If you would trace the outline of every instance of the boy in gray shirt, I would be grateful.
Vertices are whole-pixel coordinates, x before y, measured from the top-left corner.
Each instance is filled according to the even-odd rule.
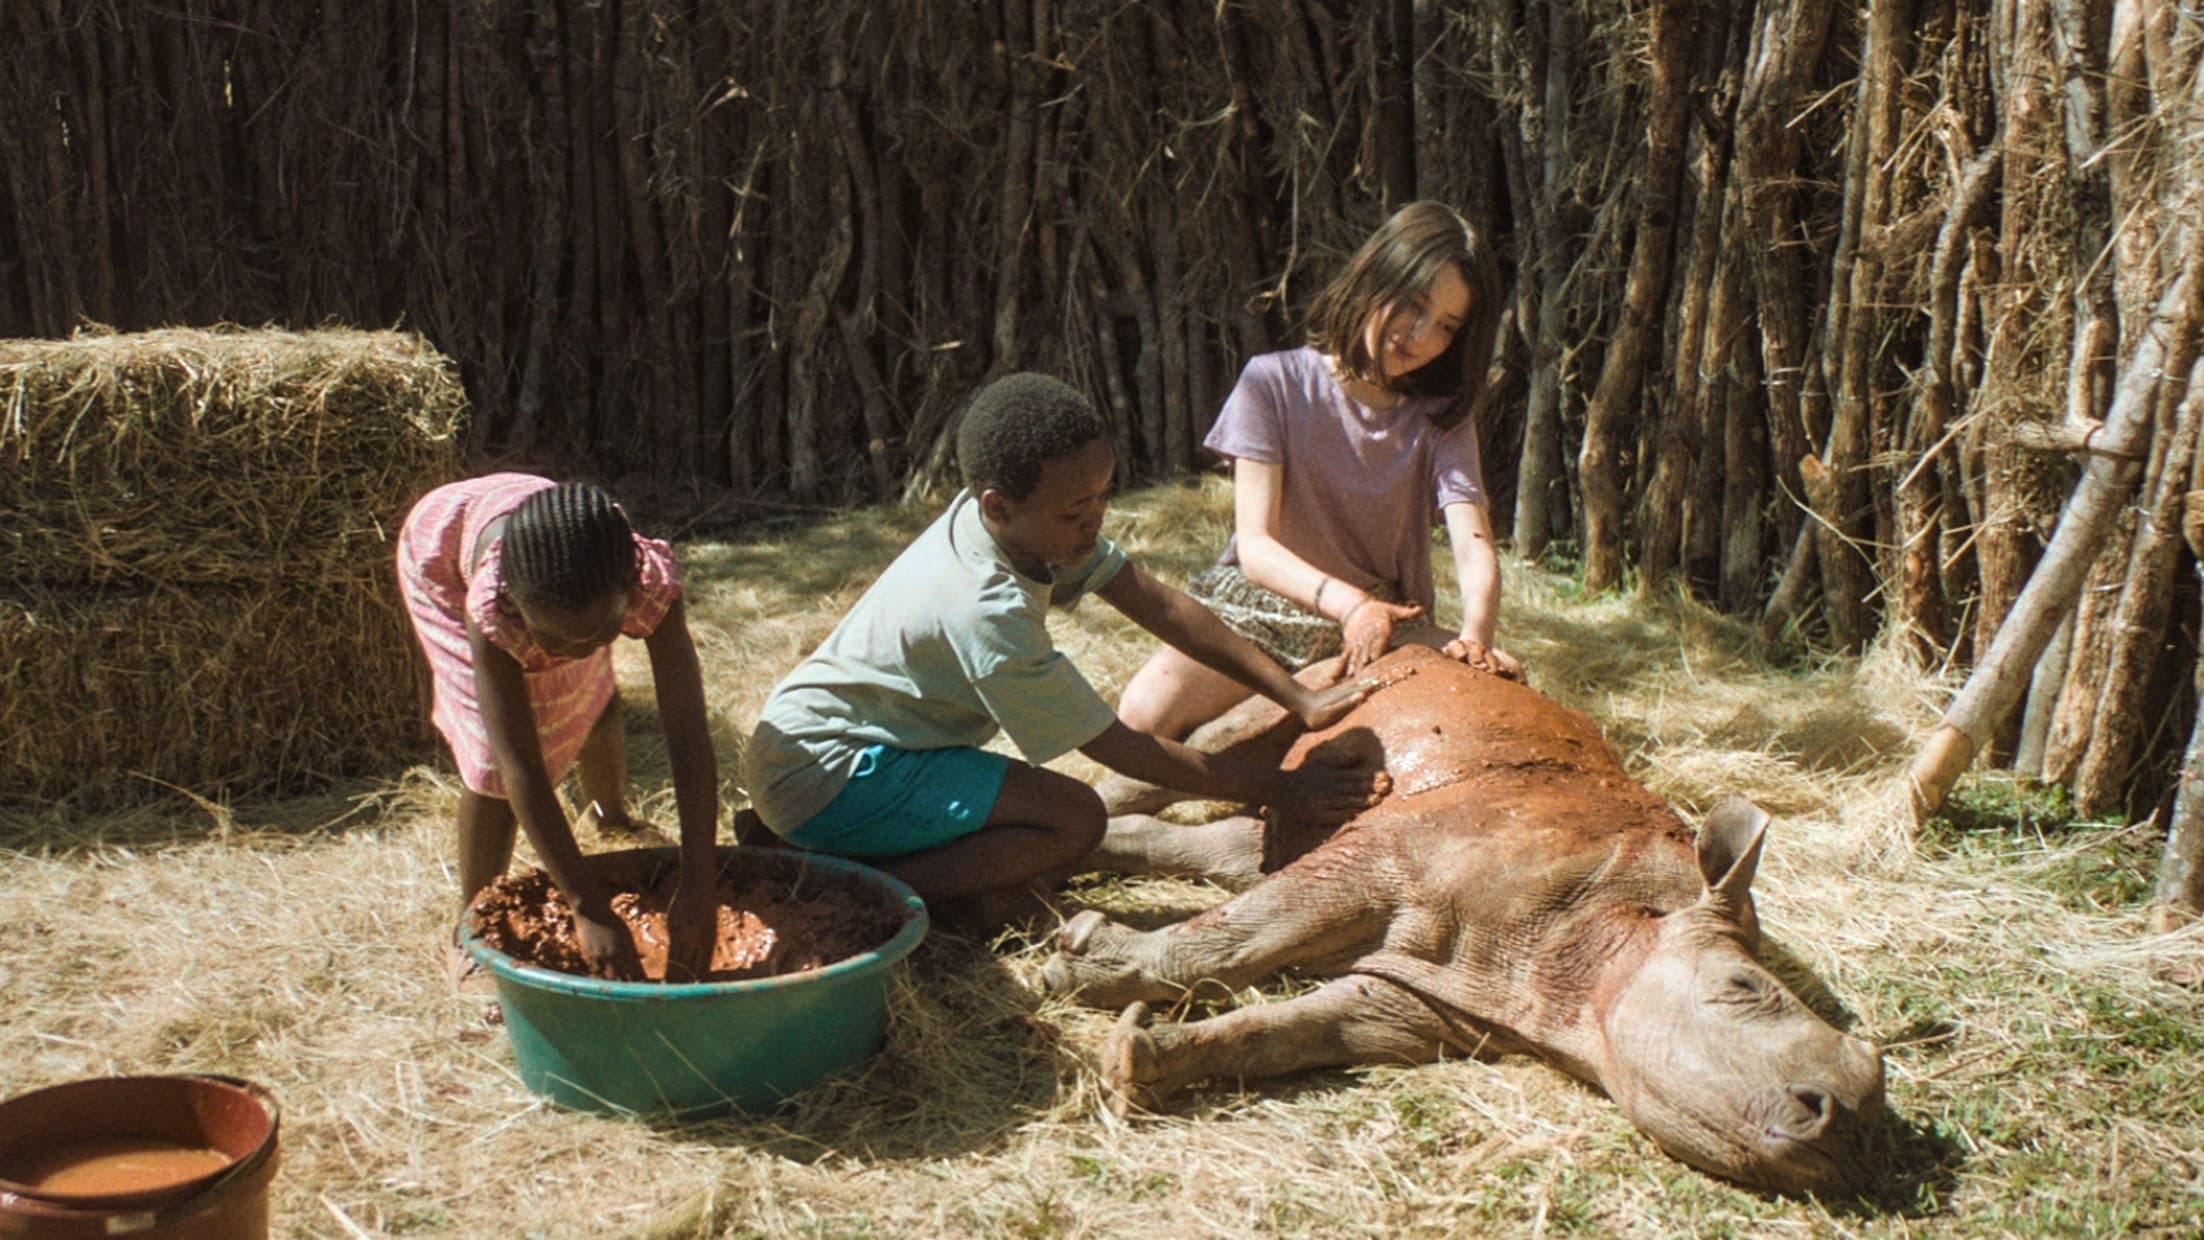
[[[1102,801],[1088,785],[1040,765],[1075,749],[1120,774],[1201,795],[1262,804],[1290,803],[1314,816],[1343,820],[1375,802],[1389,786],[1381,770],[1315,766],[1293,771],[1200,751],[1128,728],[1047,635],[1045,612],[1092,593],[1200,664],[1240,680],[1317,729],[1341,717],[1371,691],[1366,682],[1307,689],[1204,607],[1145,573],[1099,532],[1116,463],[1105,425],[1088,401],[1057,379],[1014,373],[976,394],[958,432],[958,456],[967,489],[886,570],[821,646],[774,688],[745,757],[754,808],[767,826],[792,844],[872,862],[911,885],[929,904],[962,899],[961,915],[993,925],[1032,908],[1032,887],[1067,873],[1100,842],[1106,823]],[[1007,732],[1026,762],[980,750],[999,730]]]

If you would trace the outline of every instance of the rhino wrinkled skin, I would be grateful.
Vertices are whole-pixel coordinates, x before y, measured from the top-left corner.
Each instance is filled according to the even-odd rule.
[[[1685,1163],[1750,1186],[1789,1192],[1852,1192],[1867,1178],[1884,1105],[1880,1050],[1825,1023],[1755,959],[1759,932],[1749,891],[1769,818],[1742,799],[1717,807],[1695,836],[1674,810],[1627,775],[1587,718],[1527,689],[1419,648],[1406,648],[1372,669],[1390,682],[1336,727],[1294,740],[1289,763],[1337,754],[1380,756],[1395,782],[1390,797],[1326,837],[1279,869],[1281,842],[1298,834],[1288,814],[1267,832],[1250,818],[1201,829],[1120,817],[1097,859],[1137,870],[1139,853],[1177,851],[1174,861],[1144,868],[1206,871],[1253,884],[1223,904],[1179,924],[1141,933],[1088,911],[1068,922],[1044,974],[1047,988],[1093,1006],[1125,1008],[1104,1052],[1104,1072],[1120,1106],[1154,1107],[1180,1088],[1209,1077],[1254,1078],[1328,1065],[1431,1061],[1447,1053],[1531,1053],[1604,1090],[1657,1145]],[[1333,978],[1310,994],[1191,1021],[1150,1023],[1148,1006],[1210,981],[1236,991],[1290,965]],[[1285,743],[1285,726],[1237,725],[1242,748]]]

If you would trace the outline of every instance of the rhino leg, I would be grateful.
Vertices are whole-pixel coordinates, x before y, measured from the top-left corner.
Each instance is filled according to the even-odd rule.
[[[1096,909],[1072,917],[1059,934],[1057,955],[1044,968],[1043,983],[1050,994],[1072,996],[1090,1007],[1119,1007],[1135,1001],[1173,999],[1200,983],[1215,983],[1236,991],[1290,965],[1353,958],[1382,938],[1393,911],[1351,867],[1289,868],[1187,921],[1145,932],[1111,922]]]
[[[1129,874],[1164,875],[1209,879],[1238,892],[1252,886],[1261,876],[1264,869],[1266,828],[1260,817],[1237,815],[1202,824],[1170,823],[1145,814],[1120,814],[1110,818],[1102,842],[1081,863],[1081,868]]]
[[[1113,1109],[1121,1116],[1134,1107],[1152,1111],[1183,1087],[1212,1077],[1263,1078],[1316,1068],[1392,1062],[1421,1063],[1438,1059],[1446,1044],[1443,1025],[1427,1005],[1394,984],[1369,976],[1349,975],[1293,1000],[1247,1006],[1209,1019],[1149,1025],[1146,1003],[1134,1003],[1122,1014],[1104,1049],[1102,1066]]]

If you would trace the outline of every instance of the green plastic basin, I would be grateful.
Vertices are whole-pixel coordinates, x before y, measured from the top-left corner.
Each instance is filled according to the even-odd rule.
[[[520,963],[467,932],[467,950],[492,973],[522,1080],[532,1090],[565,1107],[603,1112],[672,1115],[687,1119],[771,1107],[830,1073],[861,1063],[879,1050],[885,1040],[888,989],[895,968],[921,941],[929,924],[922,900],[904,883],[869,866],[822,854],[780,849],[722,848],[720,861],[764,874],[826,873],[852,875],[905,918],[901,930],[879,948],[805,973],[745,981],[685,984],[613,981],[567,974]],[[672,860],[678,849],[630,850],[634,856]]]

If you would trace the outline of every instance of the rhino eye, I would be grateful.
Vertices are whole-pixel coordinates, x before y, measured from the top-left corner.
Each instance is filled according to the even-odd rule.
[[[1754,973],[1736,972],[1726,976],[1719,985],[1715,997],[1721,1001],[1743,1005],[1766,1003],[1772,993],[1766,979]]]

